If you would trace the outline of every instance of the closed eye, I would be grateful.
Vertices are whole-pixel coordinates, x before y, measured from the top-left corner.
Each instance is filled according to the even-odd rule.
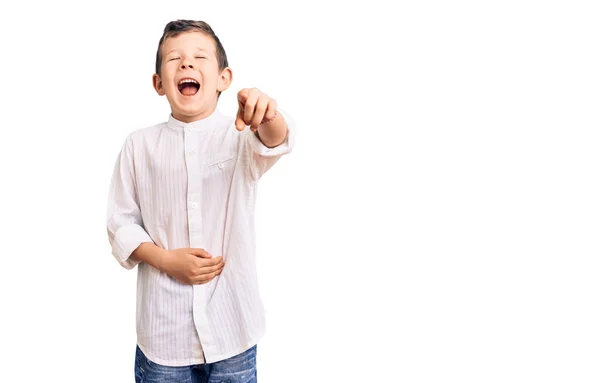
[[[194,58],[201,59],[206,59],[206,57],[198,56]]]
[[[172,58],[171,58],[167,61],[171,61],[181,59],[178,57],[174,57]]]

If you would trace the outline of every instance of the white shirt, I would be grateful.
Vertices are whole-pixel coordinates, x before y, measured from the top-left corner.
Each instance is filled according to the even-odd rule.
[[[168,366],[178,366],[216,362],[241,353],[259,342],[265,331],[264,309],[258,290],[255,256],[254,213],[258,179],[282,156],[293,149],[295,127],[290,117],[280,110],[288,125],[288,134],[284,143],[274,148],[268,148],[247,128],[241,132],[236,130],[233,119],[223,115],[217,110],[207,118],[191,123],[183,123],[170,116],[168,122],[134,131],[128,135],[117,160],[110,186],[107,228],[113,255],[122,266],[129,270],[138,265],[136,325],[138,346],[151,361]],[[143,262],[138,264],[130,255],[142,242],[154,242],[157,246],[169,250],[180,248],[202,248],[214,256],[222,255],[226,263],[221,275],[203,285],[187,285]]]

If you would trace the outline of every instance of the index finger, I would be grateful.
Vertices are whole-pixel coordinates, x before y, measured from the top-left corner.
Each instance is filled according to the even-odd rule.
[[[235,122],[235,126],[238,131],[242,131],[245,129],[246,125],[243,119],[243,115],[242,114],[243,107],[241,105],[240,107],[238,110],[238,111]]]
[[[216,257],[207,259],[206,258],[202,259],[199,259],[200,262],[202,266],[210,266],[217,265],[222,262],[222,256],[220,256]]]
[[[190,254],[204,258],[213,258],[211,257],[213,256],[203,249],[199,248],[193,248],[189,249],[189,254]]]

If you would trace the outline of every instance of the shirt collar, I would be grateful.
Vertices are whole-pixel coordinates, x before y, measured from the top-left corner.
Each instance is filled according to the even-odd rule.
[[[184,129],[189,130],[198,131],[217,126],[218,122],[223,116],[218,109],[215,109],[211,115],[200,120],[195,121],[188,123],[186,123],[176,119],[170,114],[167,122],[167,126],[172,129],[176,130],[180,130]]]

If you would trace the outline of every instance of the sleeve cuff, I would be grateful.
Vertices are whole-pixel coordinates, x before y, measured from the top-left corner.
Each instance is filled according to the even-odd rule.
[[[131,269],[141,262],[130,257],[131,253],[144,242],[153,242],[153,241],[143,228],[136,224],[131,224],[129,225],[123,226],[116,231],[114,239],[113,250],[113,254],[117,261],[126,269]]]
[[[244,133],[248,135],[248,139],[253,152],[264,157],[269,157],[280,156],[289,153],[293,149],[295,141],[295,122],[287,113],[280,109],[278,111],[284,118],[287,124],[288,130],[285,140],[279,145],[270,149],[262,143],[258,137],[249,129],[245,129]]]

